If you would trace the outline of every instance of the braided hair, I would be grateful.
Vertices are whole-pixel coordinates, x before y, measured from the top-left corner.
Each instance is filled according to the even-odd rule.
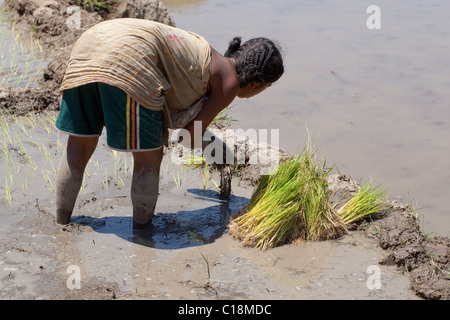
[[[241,37],[235,37],[230,43],[228,49],[224,55],[225,57],[234,58],[236,59],[236,70],[241,88],[245,87],[249,82],[253,81],[261,83],[272,83],[278,80],[284,72],[283,61],[280,51],[276,45],[270,40],[266,38],[255,38],[248,41],[241,45]]]

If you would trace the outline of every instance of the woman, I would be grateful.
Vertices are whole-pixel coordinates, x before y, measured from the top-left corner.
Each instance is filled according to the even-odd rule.
[[[60,112],[55,127],[69,134],[67,146],[58,166],[56,185],[57,224],[68,224],[80,189],[85,168],[96,147],[102,128],[106,127],[108,145],[115,150],[133,152],[134,166],[131,189],[131,197],[133,208],[133,228],[141,228],[151,223],[158,195],[160,166],[167,128],[185,128],[194,139],[194,121],[202,121],[202,133],[219,112],[228,106],[236,97],[249,98],[263,91],[280,78],[284,71],[282,58],[279,50],[272,41],[264,38],[251,39],[242,45],[239,36],[233,39],[224,55],[217,52],[204,38],[199,35],[153,21],[127,18],[102,22],[85,32],[77,42],[72,52],[61,88],[63,95]]]

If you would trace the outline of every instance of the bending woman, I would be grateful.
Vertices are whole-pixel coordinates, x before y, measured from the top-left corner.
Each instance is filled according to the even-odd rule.
[[[133,207],[133,228],[141,228],[151,223],[158,195],[160,166],[168,128],[186,128],[194,139],[194,121],[202,121],[202,133],[219,112],[228,106],[236,97],[249,98],[263,91],[280,78],[284,71],[282,58],[279,50],[273,42],[265,38],[252,39],[241,45],[241,40],[238,36],[232,40],[226,53],[221,56],[202,36],[153,21],[129,18],[105,21],[84,32],[74,46],[61,87],[62,97],[61,109],[55,125],[58,129],[69,134],[67,145],[58,166],[56,182],[56,220],[58,224],[68,224],[80,189],[85,168],[96,147],[104,125],[106,129],[107,142],[110,147],[119,151],[132,152],[134,161],[131,189],[131,199]]]

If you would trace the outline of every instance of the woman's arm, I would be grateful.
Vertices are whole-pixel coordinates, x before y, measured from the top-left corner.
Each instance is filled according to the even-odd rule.
[[[191,147],[194,147],[194,141],[200,138],[193,135],[196,133],[202,134],[217,115],[221,111],[229,105],[233,101],[237,94],[239,84],[235,69],[230,59],[223,56],[212,48],[211,73],[209,83],[210,93],[201,110],[198,114],[185,128],[189,133],[191,138]],[[197,121],[201,121],[201,132],[195,132],[194,127],[194,123]],[[201,142],[202,137],[200,137]]]

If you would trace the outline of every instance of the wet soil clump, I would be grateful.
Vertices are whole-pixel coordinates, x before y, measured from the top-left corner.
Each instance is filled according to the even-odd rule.
[[[392,204],[393,211],[384,218],[374,222],[372,225],[372,229],[379,239],[379,245],[389,253],[380,263],[386,265],[396,265],[405,273],[409,274],[412,289],[422,298],[430,300],[450,300],[450,241],[448,237],[436,236],[426,236],[421,229],[419,221],[410,211],[407,207],[395,201]]]
[[[365,221],[354,224],[351,228],[362,231],[369,237],[374,237],[379,240],[379,246],[387,252],[387,256],[382,259],[378,264],[391,266],[395,265],[405,274],[409,276],[411,283],[411,287],[419,297],[429,300],[450,300],[450,238],[440,236],[426,236],[421,227],[419,219],[411,209],[398,201],[394,200],[390,203],[389,208],[371,221]],[[357,184],[349,175],[343,174],[332,175],[328,182],[331,190],[335,191],[338,197],[352,197],[358,191]]]

